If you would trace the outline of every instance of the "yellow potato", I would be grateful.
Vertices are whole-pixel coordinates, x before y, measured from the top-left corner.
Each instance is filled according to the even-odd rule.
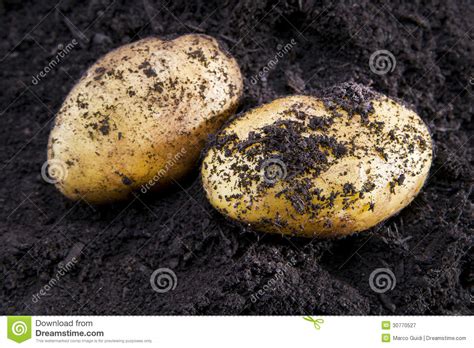
[[[210,203],[226,216],[262,231],[312,237],[342,236],[367,229],[395,214],[412,201],[423,185],[430,168],[432,156],[432,145],[428,129],[418,115],[404,106],[363,86],[352,83],[347,83],[336,87],[321,98],[297,95],[279,99],[250,111],[232,120],[217,136],[204,158],[201,171],[203,185]]]
[[[99,203],[126,198],[135,190],[145,191],[161,187],[189,172],[194,167],[209,134],[220,128],[227,117],[235,112],[242,94],[243,84],[239,67],[235,60],[221,49],[217,41],[209,36],[193,34],[179,37],[173,40],[162,40],[158,38],[149,38],[120,47],[101,58],[83,76],[67,97],[58,113],[55,125],[50,136],[48,148],[48,160],[54,168],[49,174],[57,173],[56,184],[62,193],[73,200],[83,198],[92,203]]]

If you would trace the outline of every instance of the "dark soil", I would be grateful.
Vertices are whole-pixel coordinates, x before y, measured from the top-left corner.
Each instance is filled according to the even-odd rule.
[[[472,126],[474,75],[474,4],[471,0],[390,2],[350,1],[149,1],[98,0],[75,2],[0,0],[0,120],[1,124],[0,251],[0,314],[20,313],[41,314],[403,314],[471,314],[474,300],[472,205]],[[102,207],[68,201],[41,177],[41,168],[46,159],[47,138],[56,111],[75,82],[96,59],[117,46],[152,35],[168,36],[191,32],[206,33],[222,40],[239,62],[247,83],[240,112],[280,96],[296,93],[319,93],[322,89],[351,79],[411,104],[430,127],[435,145],[435,156],[429,180],[417,199],[397,216],[369,231],[340,240],[309,240],[257,233],[229,223],[206,202],[197,174],[156,196],[141,196],[129,202]],[[149,283],[152,272],[162,266],[174,270],[178,281],[175,289],[163,294],[155,292]],[[394,288],[382,294],[370,290],[369,275],[378,268],[389,268],[397,278]],[[373,74],[368,64],[372,52],[387,49],[396,57],[396,67],[384,75]],[[79,262],[36,301],[32,298],[57,276],[60,267],[75,257]],[[75,39],[78,44],[44,76],[37,77],[62,48]],[[262,78],[253,79],[293,38],[295,43]]]

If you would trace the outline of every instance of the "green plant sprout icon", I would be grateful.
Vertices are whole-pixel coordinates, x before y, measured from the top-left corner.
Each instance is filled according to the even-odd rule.
[[[320,330],[321,326],[324,322],[324,320],[320,318],[315,319],[310,316],[307,316],[302,318],[307,321],[312,322],[314,327],[316,330]]]

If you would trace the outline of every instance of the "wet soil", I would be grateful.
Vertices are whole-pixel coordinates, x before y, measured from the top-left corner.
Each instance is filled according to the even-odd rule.
[[[473,308],[474,288],[472,209],[472,127],[474,75],[474,4],[470,0],[448,1],[267,1],[89,1],[73,2],[0,0],[0,162],[0,314],[306,314],[470,314]],[[280,96],[298,93],[320,93],[324,88],[348,81],[358,82],[410,104],[429,126],[435,146],[434,161],[427,184],[417,198],[397,216],[368,231],[342,239],[333,240],[301,239],[258,233],[229,222],[207,203],[196,171],[166,191],[156,195],[140,196],[131,201],[101,207],[65,200],[55,188],[42,179],[41,168],[46,159],[47,138],[55,115],[66,95],[87,68],[102,55],[120,45],[152,35],[167,36],[193,32],[210,34],[222,41],[238,61],[246,80],[241,112]],[[164,294],[154,291],[149,281],[153,272],[160,268],[170,268],[176,276],[174,286]],[[370,67],[369,59],[377,50],[388,50],[394,58],[386,73]],[[388,289],[382,280],[375,292],[370,285],[379,268],[391,270]],[[51,69],[50,64],[65,47],[72,48]]]

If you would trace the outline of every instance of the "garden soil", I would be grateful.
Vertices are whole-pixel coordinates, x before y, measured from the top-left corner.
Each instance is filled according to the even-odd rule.
[[[300,314],[317,313],[325,315],[408,314],[470,314],[473,308],[474,288],[472,210],[472,128],[474,73],[474,3],[470,1],[310,1],[150,1],[32,1],[0,0],[0,166],[0,314],[132,314],[137,315],[180,314]],[[433,163],[427,183],[415,200],[402,212],[370,230],[346,238],[331,240],[295,238],[259,233],[227,220],[210,206],[203,191],[197,170],[165,191],[152,195],[139,195],[131,201],[102,206],[69,201],[41,177],[41,168],[46,159],[47,139],[57,111],[69,91],[92,63],[115,47],[153,35],[167,37],[194,32],[217,37],[239,63],[246,82],[240,112],[288,94],[319,94],[323,89],[347,81],[361,83],[410,104],[429,126],[435,146]],[[168,267],[176,277],[169,278],[169,292],[155,292],[149,279],[155,270]],[[388,66],[370,66],[369,59],[382,49],[390,52]],[[51,67],[51,63],[66,47],[72,48]]]

